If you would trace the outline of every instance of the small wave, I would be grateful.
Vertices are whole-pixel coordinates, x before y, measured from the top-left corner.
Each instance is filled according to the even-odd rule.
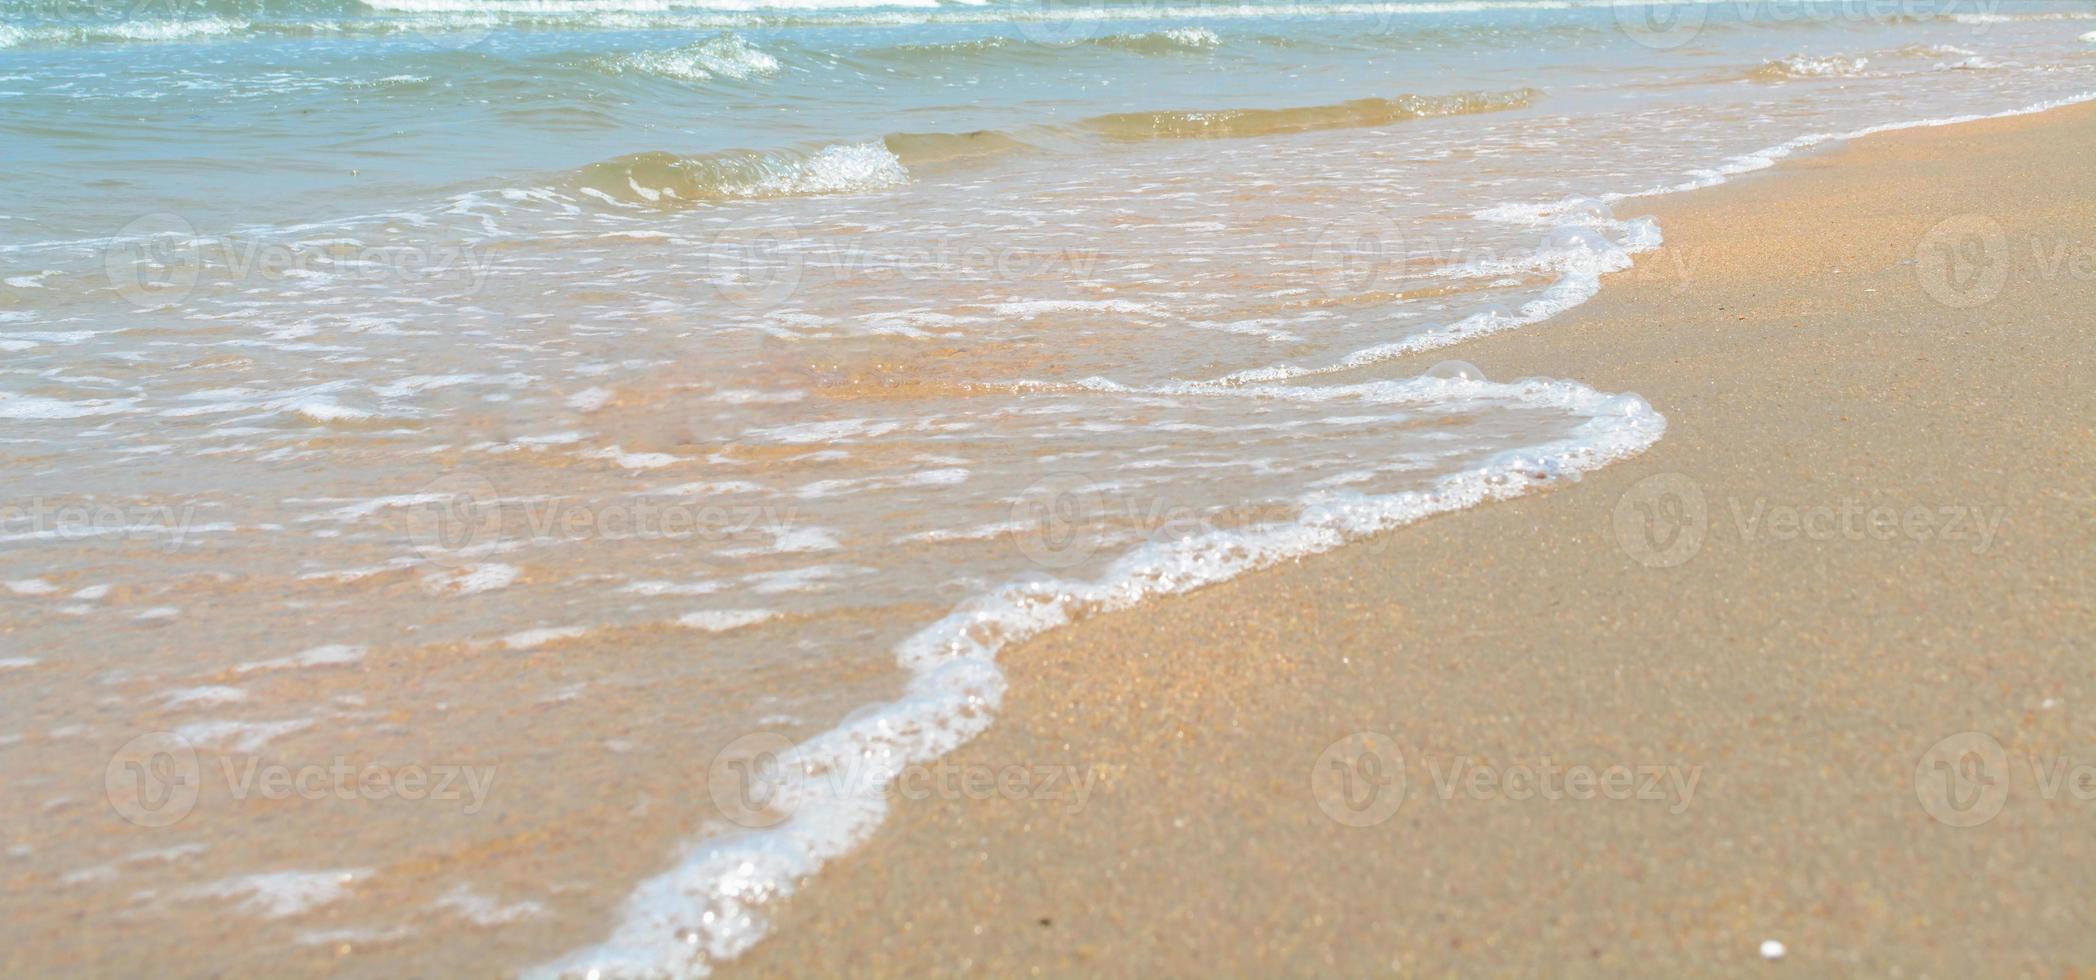
[[[35,27],[0,26],[0,48],[30,45],[59,45],[104,42],[145,42],[186,40],[230,35],[248,30],[251,25],[245,20],[216,17],[164,20],[135,20],[93,25],[51,25]]]
[[[1805,55],[1794,55],[1789,57],[1770,61],[1750,72],[1750,77],[1770,81],[1816,78],[1850,78],[1864,75],[1870,60],[1866,58],[1843,56],[1813,57]]]
[[[1919,59],[1952,56],[1966,57],[1976,56],[1979,52],[1949,44],[1916,44],[1902,47],[1889,53],[1893,56]]]
[[[1001,50],[1028,44],[1015,38],[1001,35],[983,37],[958,41],[902,44],[880,50],[875,54],[897,60],[909,60],[935,58],[956,55],[973,55]]]
[[[1369,98],[1331,105],[1275,109],[1239,109],[1118,113],[1089,118],[1083,125],[1090,130],[1114,139],[1246,137],[1339,128],[1378,126],[1419,119],[1502,111],[1528,107],[1540,93],[1526,88],[1501,93],[1469,93],[1441,96],[1403,95],[1388,99]]]
[[[880,143],[834,144],[812,154],[746,151],[691,157],[656,151],[621,157],[586,166],[574,175],[566,188],[583,196],[618,205],[669,206],[727,200],[857,192],[892,187],[907,182],[908,175],[900,159]]]
[[[867,56],[881,61],[901,64],[934,66],[957,60],[1011,60],[1045,62],[1070,53],[1102,48],[1141,55],[1179,55],[1212,51],[1222,46],[1222,38],[1209,28],[1185,27],[1138,33],[1112,34],[1069,43],[1027,40],[1005,34],[951,41],[901,44],[869,51]]]
[[[734,12],[770,10],[842,10],[873,7],[934,8],[941,6],[938,0],[358,0],[363,6],[380,11],[415,13],[504,13],[558,15],[602,13],[664,13],[687,10]]]
[[[1955,61],[1938,63],[1933,66],[1933,70],[1984,70],[2004,67],[2003,63],[1979,56],[1974,56]]]
[[[658,151],[630,155],[596,163],[578,170],[560,189],[607,203],[664,207],[730,200],[863,192],[902,185],[909,180],[910,168],[957,163],[1036,149],[1034,145],[998,131],[984,130],[962,133],[893,133],[876,142],[831,145],[813,153],[740,151],[689,157]]]
[[[1222,40],[1214,31],[1204,28],[1190,27],[1169,29],[1146,33],[1109,35],[1096,39],[1093,43],[1102,47],[1146,54],[1170,54],[1207,51],[1221,47]]]
[[[777,73],[781,68],[778,60],[732,32],[723,34],[699,43],[671,50],[630,54],[608,61],[608,67],[615,72],[636,72],[685,81],[707,81],[715,78],[740,79]]]
[[[966,133],[900,133],[887,135],[883,141],[886,148],[906,167],[940,164],[996,156],[1034,148],[1029,144],[998,131],[985,130]]]
[[[2058,11],[2059,12],[2013,14],[1991,13],[1956,13],[1945,15],[1949,20],[1957,23],[1976,26],[2035,22],[2096,20],[2096,11]]]

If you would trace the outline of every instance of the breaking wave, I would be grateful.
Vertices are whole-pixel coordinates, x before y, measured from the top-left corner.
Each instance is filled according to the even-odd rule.
[[[1867,58],[1843,56],[1814,57],[1803,55],[1795,55],[1788,57],[1769,61],[1752,71],[1749,76],[1759,80],[1774,81],[1814,78],[1847,78],[1864,76],[1869,62]]]
[[[1006,132],[981,130],[961,133],[892,133],[876,141],[831,144],[815,151],[740,151],[692,156],[656,151],[623,156],[582,167],[559,185],[559,190],[619,206],[668,207],[734,200],[876,191],[908,183],[911,167],[934,166],[989,159],[1034,149],[1035,144]],[[1122,113],[1093,117],[1070,127],[1037,127],[1041,133],[1117,139],[1253,137],[1335,128],[1386,125],[1410,120],[1515,109],[1529,105],[1540,94],[1530,88],[1507,92],[1363,99],[1333,105],[1277,109],[1240,109]],[[708,53],[693,52],[657,70],[691,73],[678,76],[704,80],[723,73],[704,66],[729,51],[738,70],[749,66],[752,55],[776,63],[731,34],[696,47],[713,47]]]
[[[615,72],[637,72],[686,81],[704,81],[720,78],[737,80],[778,73],[781,66],[777,59],[733,33],[724,33],[714,38],[676,49],[630,54],[608,61],[606,67]]]
[[[677,205],[743,199],[868,191],[901,185],[908,179],[901,160],[880,143],[834,144],[813,153],[743,151],[688,157],[660,151],[636,154],[592,164],[574,173],[563,189],[613,205],[669,207]]]

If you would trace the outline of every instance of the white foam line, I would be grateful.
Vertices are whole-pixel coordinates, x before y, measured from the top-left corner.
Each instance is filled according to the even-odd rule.
[[[1553,202],[1505,204],[1475,212],[1472,217],[1493,222],[1549,226],[1552,230],[1531,264],[1537,268],[1557,268],[1563,273],[1543,294],[1512,313],[1488,310],[1390,342],[1356,350],[1331,363],[1317,366],[1278,365],[1241,371],[1212,380],[1187,383],[1176,388],[1182,395],[1246,384],[1264,383],[1337,373],[1538,323],[1590,300],[1600,289],[1600,276],[1630,268],[1633,256],[1658,249],[1664,238],[1650,219],[1619,220],[1609,213],[1610,206],[1631,199],[1698,190],[1727,182],[1731,177],[1768,168],[1784,158],[1825,143],[1852,140],[1886,132],[2026,115],[2096,100],[2095,91],[2000,112],[1882,124],[1845,132],[1811,134],[1729,159],[1715,167],[1690,172],[1691,180],[1632,192],[1612,192],[1593,197],[1569,197]],[[1621,242],[1609,242],[1601,233],[1603,229],[1623,229]]]
[[[1797,152],[1831,142],[1849,141],[1887,132],[1919,128],[1929,128],[2034,114],[2096,100],[2096,90],[1999,112],[1925,119],[1876,125],[1846,132],[1812,134],[1733,159],[1713,170],[1694,175],[1696,179],[1676,185],[1624,195],[1624,199],[1687,191],[1719,184],[1734,176],[1767,168]]]
[[[1129,608],[1149,598],[1184,593],[1289,559],[1314,554],[1435,514],[1519,494],[1641,452],[1662,436],[1666,420],[1636,395],[1607,395],[1566,380],[1506,384],[1450,378],[1417,378],[1404,381],[1321,387],[1258,386],[1211,392],[1222,397],[1324,401],[1350,399],[1377,406],[1478,398],[1554,407],[1589,417],[1563,439],[1499,456],[1476,469],[1443,477],[1431,489],[1383,495],[1329,493],[1307,498],[1297,520],[1140,546],[1119,558],[1101,578],[1087,582],[1041,578],[1011,582],[967,602],[897,646],[897,660],[911,675],[900,700],[854,713],[844,724],[794,747],[778,761],[791,778],[775,789],[774,802],[791,816],[774,828],[705,842],[665,873],[641,883],[623,904],[618,925],[607,940],[526,972],[533,977],[697,976],[751,948],[768,930],[761,908],[868,838],[885,818],[890,803],[884,786],[906,766],[937,760],[988,728],[1006,685],[995,658],[1003,647],[1097,612]]]
[[[1533,266],[1560,270],[1561,276],[1538,297],[1521,305],[1514,314],[1491,309],[1393,341],[1357,350],[1330,364],[1319,366],[1277,365],[1237,372],[1214,380],[1189,383],[1187,392],[1337,373],[1420,352],[1448,347],[1476,338],[1541,322],[1589,301],[1601,288],[1600,276],[1632,267],[1633,255],[1657,249],[1663,239],[1657,226],[1646,218],[1627,223],[1604,219],[1593,223],[1561,223],[1534,256]],[[1629,229],[1622,243],[1610,242],[1596,228],[1605,223]]]
[[[1725,183],[1732,177],[1769,168],[1777,162],[1804,150],[1832,142],[1848,141],[1887,132],[1952,125],[2033,114],[2096,100],[2096,90],[1999,112],[1924,119],[1882,124],[1844,132],[1810,134],[1729,159],[1713,168],[1689,172],[1691,180],[1630,192],[1612,192],[1593,197],[1572,197],[1553,202],[1501,205],[1474,213],[1473,218],[1519,224],[1555,224],[1558,217],[1567,213],[1586,211],[1632,199],[1692,191]]]

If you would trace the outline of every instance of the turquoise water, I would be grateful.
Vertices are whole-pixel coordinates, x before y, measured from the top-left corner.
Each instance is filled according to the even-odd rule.
[[[387,209],[413,209],[473,188],[557,183],[562,172],[645,150],[692,157],[732,150],[804,152],[906,132],[1019,131],[1115,112],[1328,104],[1386,93],[1496,91],[1552,79],[1556,102],[1591,105],[1652,85],[1693,78],[1699,66],[1785,56],[1887,28],[1953,42],[1984,25],[1886,21],[2046,7],[1954,2],[1690,5],[1701,32],[1676,48],[1655,49],[1608,3],[1125,4],[937,4],[772,10],[753,4],[362,2],[73,4],[8,0],[0,33],[11,166],[0,245],[109,235],[142,205],[180,212],[208,234],[264,223],[314,222]]]
[[[489,0],[104,5],[0,2],[0,672],[0,817],[25,884],[1,900],[0,933],[25,964],[136,973],[184,948],[203,973],[341,967],[375,973],[699,973],[766,937],[765,906],[871,835],[890,807],[888,776],[935,759],[991,724],[1005,688],[997,651],[1076,617],[1144,603],[1450,510],[1566,483],[1662,439],[1667,420],[1637,396],[1554,379],[1487,379],[1459,360],[1468,338],[1548,325],[1665,236],[1639,209],[1648,194],[1717,183],[1862,131],[2036,108],[2096,92],[2096,3],[1577,3],[707,5]],[[120,745],[157,731],[187,759],[485,764],[501,774],[484,806],[264,806],[207,779],[193,815],[148,827],[104,778]],[[718,802],[713,778],[754,756],[752,737],[809,779],[771,788],[762,820]],[[137,943],[63,938],[78,921],[124,925]]]

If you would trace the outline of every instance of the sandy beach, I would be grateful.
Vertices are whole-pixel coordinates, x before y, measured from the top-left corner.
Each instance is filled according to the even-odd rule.
[[[0,976],[691,978],[707,976],[1589,974],[2079,975],[2096,959],[2096,15],[2091,0],[1231,0],[212,0],[139,6],[0,1],[0,693]]]
[[[1658,219],[1667,241],[1565,318],[1449,351],[1497,380],[1546,373],[1645,396],[1669,420],[1652,451],[1571,485],[1427,520],[1372,541],[1061,630],[1005,653],[1011,693],[991,731],[940,763],[960,775],[902,805],[866,847],[828,868],[778,909],[777,935],[723,971],[731,975],[1583,973],[1745,972],[1780,967],[1816,974],[2068,975],[2096,964],[2096,798],[2096,650],[2096,377],[2090,333],[2096,302],[2096,111],[2082,106],[2041,115],[1876,135],[1717,188],[1619,206]],[[1062,768],[1083,777],[1060,790],[1022,779],[995,791],[974,775]]]

